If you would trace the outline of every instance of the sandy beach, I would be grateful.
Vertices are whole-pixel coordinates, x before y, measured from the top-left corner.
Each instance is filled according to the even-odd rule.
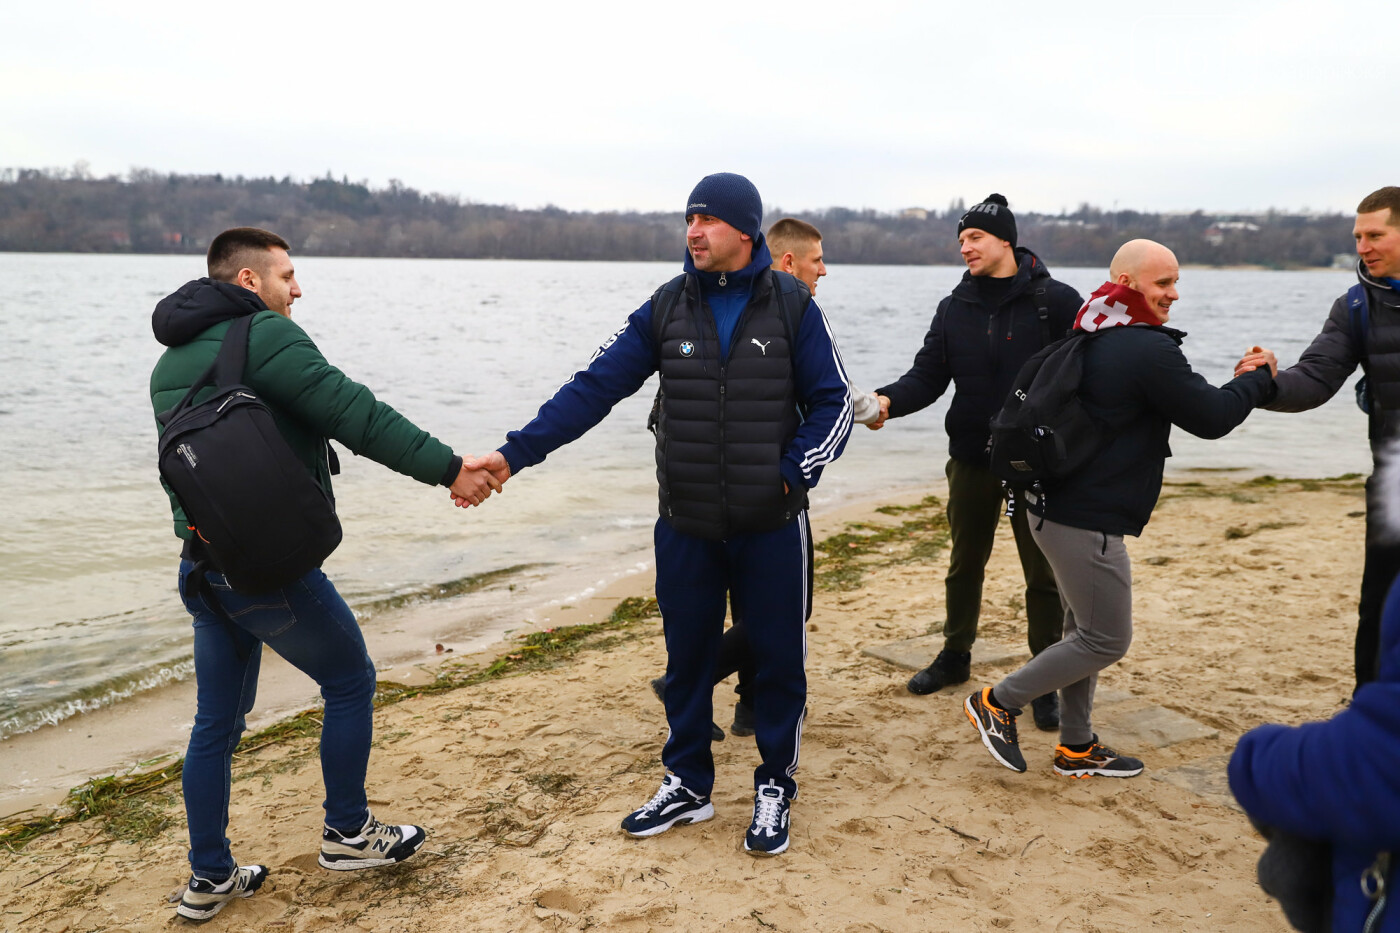
[[[647,682],[665,668],[659,619],[603,625],[571,649],[534,664],[517,637],[451,663],[458,675],[513,656],[514,673],[380,707],[369,779],[371,805],[381,819],[422,823],[432,834],[418,857],[390,870],[339,875],[316,867],[322,797],[314,737],[295,736],[239,754],[229,834],[240,861],[267,863],[271,879],[255,897],[229,905],[207,928],[306,931],[612,930],[787,931],[1063,930],[1283,930],[1287,926],[1253,881],[1262,842],[1226,796],[1222,765],[1241,732],[1266,721],[1299,722],[1333,715],[1349,697],[1364,508],[1360,480],[1273,482],[1220,473],[1175,474],[1142,538],[1129,540],[1135,579],[1135,641],[1126,659],[1102,675],[1096,722],[1104,741],[1145,760],[1145,774],[1129,780],[1067,780],[1049,768],[1055,737],[1022,722],[1022,743],[1031,770],[1016,775],[990,759],[960,709],[965,694],[1013,669],[1026,655],[1019,566],[1005,521],[989,570],[971,684],[922,698],[906,692],[909,670],[867,654],[941,628],[946,554],[939,487],[813,521],[820,581],[809,629],[809,702],[790,852],[776,859],[752,859],[741,850],[752,801],[753,740],[730,736],[716,747],[715,819],[643,841],[625,837],[617,822],[656,791],[667,725]],[[7,856],[0,877],[0,931],[148,931],[180,926],[169,898],[187,879],[183,814],[176,783],[129,798],[117,811],[39,836]],[[601,622],[622,596],[648,597],[651,576],[642,573],[550,617],[555,626]],[[732,684],[715,691],[716,721],[732,719]]]

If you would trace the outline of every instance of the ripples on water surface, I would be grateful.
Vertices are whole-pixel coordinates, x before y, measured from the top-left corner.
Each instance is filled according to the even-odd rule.
[[[0,468],[5,518],[0,527],[0,737],[189,674],[188,622],[174,591],[178,549],[154,466],[155,434],[146,385],[159,350],[148,323],[154,302],[203,271],[201,259],[169,257],[0,254]],[[491,450],[534,411],[653,290],[677,271],[677,264],[296,259],[304,294],[294,314],[334,364],[460,452]],[[595,431],[509,483],[504,495],[466,513],[450,508],[445,494],[346,454],[336,488],[347,539],[326,566],[352,606],[518,564],[545,561],[564,566],[602,566],[647,542],[656,509],[650,435],[643,428],[655,384],[626,400]],[[1228,380],[1232,363],[1254,341],[1273,348],[1291,363],[1316,332],[1332,300],[1354,280],[1350,273],[1187,269],[1172,324],[1190,332],[1185,348],[1194,366],[1215,384]],[[920,345],[934,307],[962,275],[953,267],[836,267],[818,290],[854,381],[869,390],[902,374]],[[1369,469],[1363,419],[1345,392],[1321,410],[1300,415],[1256,414],[1228,439],[1206,443],[1174,431],[1175,467],[1237,467],[1282,475],[1324,476]],[[812,499],[818,511],[850,497],[865,498],[941,476],[947,446],[941,425],[948,400],[875,434],[858,427],[844,457],[829,469]],[[1102,270],[1060,269],[1056,274],[1086,295],[1102,281]]]

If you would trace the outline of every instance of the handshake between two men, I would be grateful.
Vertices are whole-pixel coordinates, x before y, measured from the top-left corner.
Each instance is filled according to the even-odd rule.
[[[465,456],[457,479],[450,488],[451,497],[456,506],[463,508],[482,504],[493,492],[502,492],[504,483],[511,475],[511,470],[503,455],[498,451],[492,451],[482,458]]]

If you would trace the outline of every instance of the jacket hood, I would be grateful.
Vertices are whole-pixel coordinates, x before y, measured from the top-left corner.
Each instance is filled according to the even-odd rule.
[[[157,304],[152,316],[152,328],[157,341],[168,347],[180,346],[191,341],[206,329],[220,322],[269,309],[255,293],[234,284],[211,280],[206,277],[189,282]]]
[[[760,233],[754,241],[754,247],[750,263],[742,269],[732,272],[723,273],[726,278],[726,287],[746,280],[750,283],[771,266],[772,260],[764,234]],[[686,273],[696,276],[705,290],[717,286],[721,273],[704,272],[696,269],[688,249],[686,248],[683,267]]]
[[[1013,252],[1017,260],[1017,273],[1013,276],[1014,282],[1007,294],[1006,299],[1019,295],[1032,280],[1050,277],[1050,273],[1043,262],[1029,248],[1017,246]],[[976,278],[969,270],[965,270],[962,278],[952,293],[963,300],[977,301],[976,285]]]
[[[1400,288],[1393,286],[1391,280],[1387,279],[1377,278],[1369,274],[1363,261],[1358,259],[1356,267],[1357,278],[1362,284],[1367,285],[1385,292],[1400,292]]]

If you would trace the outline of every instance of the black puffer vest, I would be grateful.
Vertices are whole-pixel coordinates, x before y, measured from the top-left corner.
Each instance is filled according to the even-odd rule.
[[[775,530],[795,518],[806,505],[806,489],[799,487],[784,495],[779,463],[800,422],[792,365],[793,343],[810,296],[805,286],[786,273],[770,272],[756,277],[752,295],[734,332],[728,357],[722,359],[716,327],[693,274],[681,276],[657,293],[679,290],[672,307],[657,322],[661,392],[656,453],[660,513],[677,531],[715,541],[737,534]],[[783,309],[784,293],[789,304],[786,316]]]

